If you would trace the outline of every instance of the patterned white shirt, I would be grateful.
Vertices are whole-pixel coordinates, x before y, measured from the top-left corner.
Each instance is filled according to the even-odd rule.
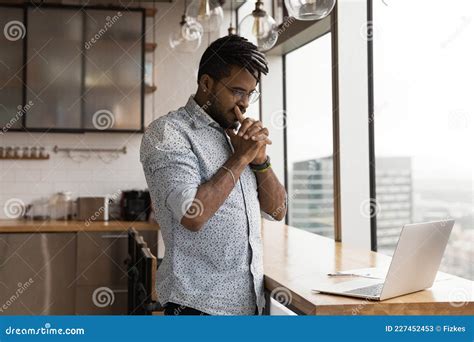
[[[253,315],[257,306],[261,315],[264,305],[263,262],[261,232],[261,216],[256,177],[248,166],[244,169],[235,186],[223,204],[197,233],[189,230],[179,223],[193,202],[198,186],[210,180],[233,153],[231,142],[224,130],[199,106],[191,95],[185,106],[153,121],[144,133],[141,146],[140,157],[151,196],[156,218],[161,230],[165,246],[165,254],[157,273],[157,290],[160,303],[172,302],[190,307],[212,315]],[[198,215],[202,208],[196,207],[194,212]]]

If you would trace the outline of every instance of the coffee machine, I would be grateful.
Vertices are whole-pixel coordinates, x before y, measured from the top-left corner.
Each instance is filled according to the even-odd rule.
[[[149,217],[151,210],[151,200],[150,196],[149,191],[145,190],[130,190],[128,191],[123,191],[121,199],[121,215],[123,220],[128,221],[147,221]]]

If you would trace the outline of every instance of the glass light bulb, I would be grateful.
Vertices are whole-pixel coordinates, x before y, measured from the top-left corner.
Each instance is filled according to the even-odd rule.
[[[285,5],[287,9],[289,14],[299,20],[317,20],[322,19],[329,15],[333,8],[335,4],[336,0],[285,0]]]
[[[223,21],[224,14],[222,8],[217,0],[193,0],[189,5],[186,10],[186,16],[195,20],[199,22],[203,26],[204,32],[213,32],[219,30],[220,27]]]
[[[177,52],[184,53],[190,53],[196,51],[200,47],[203,31],[202,25],[199,23],[188,19],[179,24],[179,28],[172,32],[169,37],[169,44],[172,49]]]
[[[258,47],[262,51],[266,51],[270,49],[275,45],[278,38],[278,28],[275,21],[272,17],[265,13],[265,16],[256,16],[252,14],[247,15],[241,22],[239,26],[239,34],[247,39]]]
[[[201,38],[203,34],[203,28],[201,24],[200,23],[188,18],[185,23],[181,26],[182,36],[187,40],[193,41],[191,40],[201,39]]]

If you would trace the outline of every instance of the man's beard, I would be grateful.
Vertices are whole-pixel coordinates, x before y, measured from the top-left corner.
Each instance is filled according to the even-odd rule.
[[[223,113],[219,110],[215,99],[214,99],[208,107],[208,113],[222,128],[226,129],[231,128],[236,129],[234,128],[237,124],[238,127],[238,121],[232,122],[227,121],[225,118]]]
[[[240,124],[239,123],[237,120],[235,121],[234,121],[230,128],[234,130],[237,130],[238,129]]]

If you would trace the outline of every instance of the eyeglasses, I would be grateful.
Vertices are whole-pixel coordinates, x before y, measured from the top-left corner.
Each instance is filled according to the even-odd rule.
[[[247,94],[244,90],[237,89],[230,87],[221,81],[217,81],[220,83],[226,88],[233,93],[234,97],[234,100],[237,102],[243,100],[247,95],[249,103],[253,103],[257,101],[259,99],[260,95],[259,91],[257,90],[256,89]]]

